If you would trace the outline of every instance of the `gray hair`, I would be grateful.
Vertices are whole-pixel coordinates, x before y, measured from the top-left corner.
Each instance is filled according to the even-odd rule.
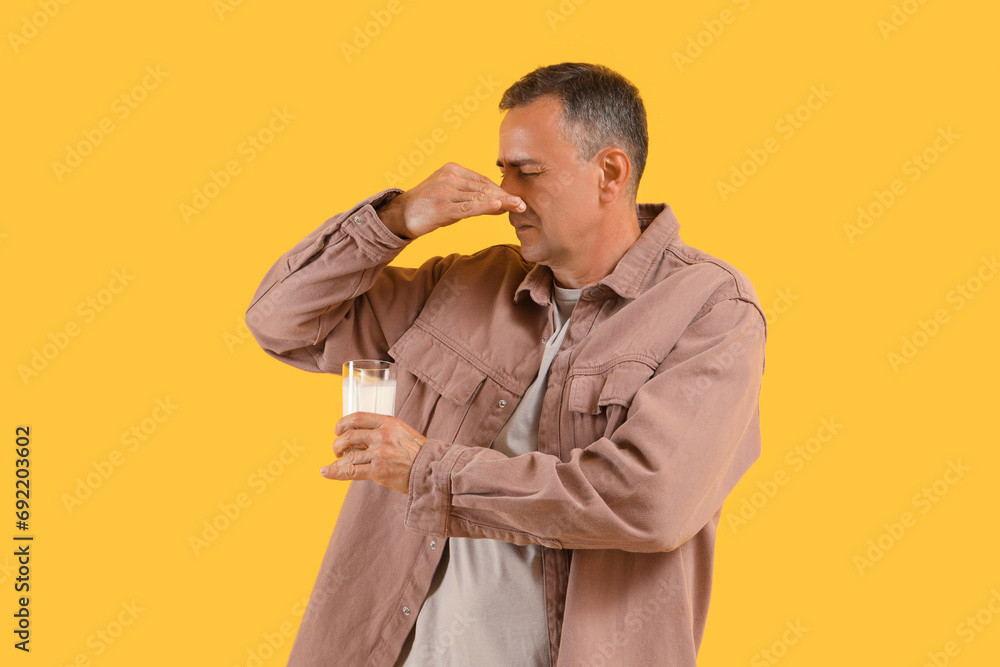
[[[539,68],[522,77],[505,91],[499,104],[500,111],[528,105],[544,96],[553,96],[561,101],[564,109],[562,127],[565,139],[576,145],[582,159],[588,160],[605,148],[612,146],[623,149],[628,156],[632,165],[629,187],[634,201],[645,165],[648,151],[648,134],[645,108],[637,88],[623,76],[605,66],[583,63],[563,63]]]

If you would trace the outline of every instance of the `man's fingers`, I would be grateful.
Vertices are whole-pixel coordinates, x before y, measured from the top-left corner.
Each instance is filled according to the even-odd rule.
[[[482,193],[484,195],[491,197],[501,196],[509,194],[504,191],[498,184],[487,177],[470,171],[469,177],[456,179],[455,189],[466,192]]]
[[[362,438],[356,438],[351,436],[356,432],[351,432],[340,437],[334,442],[334,454],[340,459],[342,459],[350,454],[366,452],[371,445]],[[349,462],[356,462],[353,459]]]
[[[517,212],[524,212],[526,209],[526,204],[520,197],[509,195],[506,199],[502,201],[502,209],[506,211]]]
[[[379,442],[384,433],[378,430],[391,425],[395,421],[404,424],[394,417],[368,412],[355,412],[340,419],[335,426],[335,433],[337,437],[334,443],[334,453],[339,457],[343,457],[349,450],[365,451],[374,443]]]
[[[458,186],[459,190],[475,193],[473,197],[476,201],[501,202],[493,208],[498,210],[523,211],[526,206],[519,196],[512,195],[504,190],[497,184],[486,176],[465,168],[461,167],[466,175],[465,181]]]
[[[346,464],[334,463],[321,469],[321,474],[328,479],[348,481],[356,479],[363,478],[362,474],[362,466],[354,464]]]
[[[526,208],[523,200],[519,197],[508,193],[500,188],[495,186],[488,188],[484,186],[483,189],[472,194],[471,199],[478,202],[486,202],[492,205],[492,207],[499,210],[516,211],[522,211]]]
[[[322,475],[328,479],[343,480],[369,480],[402,493],[407,493],[409,477],[415,455],[427,439],[398,418],[368,413],[355,413],[344,418],[338,422],[337,429],[340,434],[334,444],[334,450],[338,457],[337,461],[320,469]]]
[[[522,199],[516,195],[512,195],[490,181],[487,181],[478,191],[482,196],[473,197],[478,200],[487,200],[492,203],[497,202],[499,210],[524,212],[525,205]]]
[[[480,173],[465,167],[456,163],[449,163],[444,166],[443,170],[461,178],[471,183],[480,184],[489,184],[494,187],[498,187],[490,178]]]
[[[527,209],[524,203],[518,196],[503,195],[499,197],[477,197],[453,203],[451,215],[457,219],[473,217],[480,215],[496,215],[508,211],[522,212]]]
[[[387,420],[395,418],[369,412],[355,412],[341,418],[335,426],[335,435],[339,436],[350,430],[359,429],[375,429],[381,427]]]
[[[354,479],[360,477],[364,471],[363,468],[370,466],[374,458],[373,454],[368,450],[351,449],[343,454],[339,459],[328,466],[321,469],[323,475],[333,479]]]
[[[456,202],[452,205],[452,209],[450,215],[458,219],[473,217],[480,215],[488,215],[497,214],[502,211],[502,201],[499,199],[485,199],[469,199]]]
[[[370,464],[374,458],[370,450],[352,450],[341,457],[338,461],[334,462],[333,466],[357,466]]]
[[[359,452],[366,451],[370,445],[367,430],[351,430],[339,436],[334,442],[334,454],[339,457],[344,457],[351,451]]]
[[[386,207],[388,211],[396,202],[403,206],[405,225],[395,225],[401,229],[405,227],[406,235],[412,237],[423,235],[443,226],[449,225],[463,219],[480,215],[496,215],[505,211],[522,212],[526,210],[526,204],[521,198],[506,191],[496,183],[487,177],[455,163],[448,163],[408,192],[402,194]]]

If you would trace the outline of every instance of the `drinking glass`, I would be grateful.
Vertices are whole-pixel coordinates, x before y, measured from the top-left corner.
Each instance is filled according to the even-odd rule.
[[[386,361],[374,360],[354,360],[342,364],[343,388],[343,415],[345,416],[354,412],[370,412],[394,417],[396,374],[395,364]]]

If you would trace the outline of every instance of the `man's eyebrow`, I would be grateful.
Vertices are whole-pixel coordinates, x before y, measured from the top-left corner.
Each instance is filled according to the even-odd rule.
[[[534,158],[524,158],[509,160],[506,165],[518,168],[524,165],[540,165],[541,161]],[[498,158],[496,165],[502,169],[504,166],[503,161]]]

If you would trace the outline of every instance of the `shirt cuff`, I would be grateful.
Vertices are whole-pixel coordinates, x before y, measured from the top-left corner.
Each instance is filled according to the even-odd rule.
[[[447,536],[452,500],[452,472],[460,456],[470,448],[438,440],[428,439],[421,448],[414,460],[409,479],[409,490],[404,525],[409,529],[419,534],[443,538]]]
[[[286,256],[284,269],[279,276],[281,280],[313,261],[331,245],[343,243],[345,238],[350,239],[361,251],[376,264],[388,263],[410,242],[393,234],[380,220],[374,208],[404,192],[394,188],[385,190],[363,200],[350,209],[329,219],[303,239]]]
[[[402,238],[396,235],[385,226],[375,209],[404,192],[398,189],[387,189],[358,203],[352,210],[347,213],[341,223],[342,232],[353,239],[364,253],[376,261],[384,261],[393,257],[410,242],[410,239]]]

